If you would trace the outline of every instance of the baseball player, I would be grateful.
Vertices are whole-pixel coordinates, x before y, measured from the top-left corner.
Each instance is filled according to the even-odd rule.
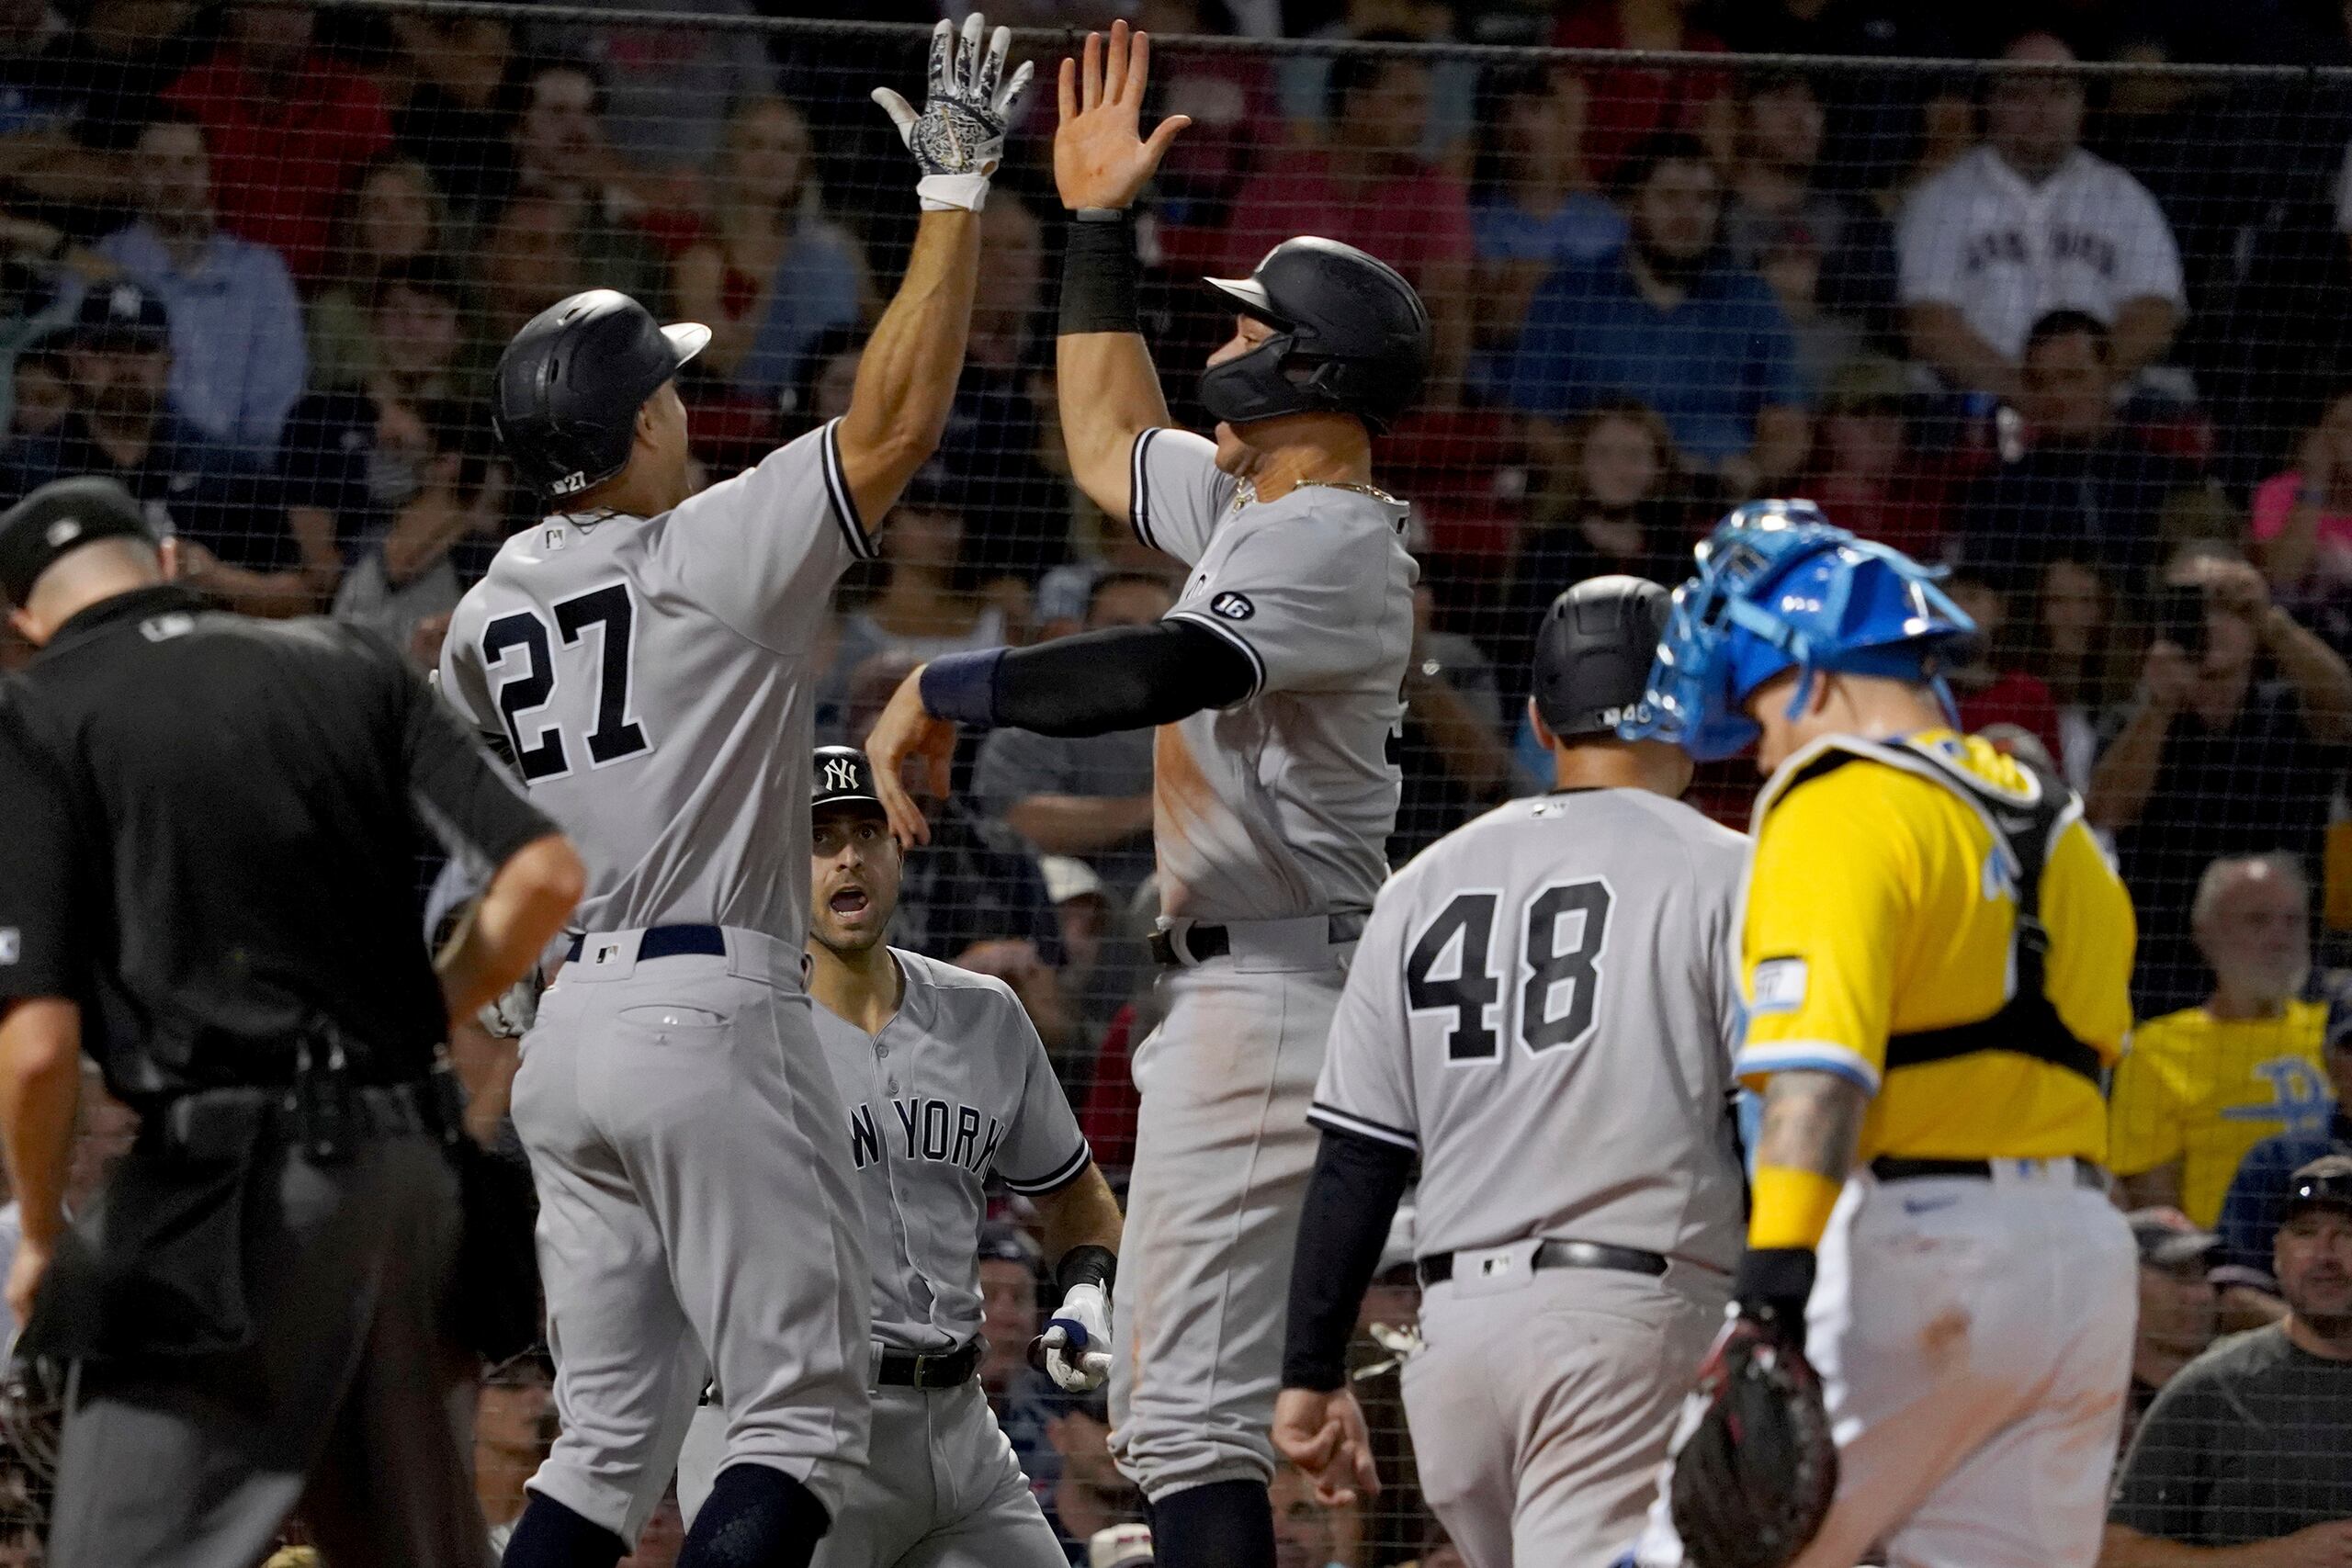
[[[1401,540],[1408,507],[1370,484],[1372,438],[1416,400],[1430,358],[1429,314],[1396,272],[1354,248],[1310,238],[1278,245],[1249,279],[1212,281],[1239,312],[1235,337],[1212,355],[1199,390],[1219,423],[1215,442],[1173,429],[1136,318],[1137,264],[1126,210],[1184,118],[1137,137],[1148,42],[1117,24],[1062,67],[1055,171],[1069,224],[1057,341],[1062,423],[1076,478],[1093,501],[1193,570],[1181,599],[1162,620],[1014,650],[940,658],[901,685],[867,743],[895,830],[910,840],[926,831],[898,770],[921,752],[941,786],[956,725],[1011,725],[1051,734],[1089,734],[1156,723],[1155,833],[1163,914],[1154,951],[1170,967],[1166,1020],[1135,1057],[1142,1106],[1116,1315],[1123,1348],[1111,1379],[1114,1452],[1149,1500],[1164,1568],[1261,1568],[1272,1561],[1271,1425],[1292,1240],[1316,1145],[1306,1116],[1348,958],[1382,879],[1400,789],[1395,756],[1417,570]]]
[[[1954,731],[1938,662],[1972,624],[1910,558],[1831,526],[1808,502],[1744,506],[1699,549],[1697,574],[1679,590],[1643,712],[1620,733],[1676,739],[1701,761],[1731,757],[1752,743],[1770,778],[1757,803],[1740,956],[1747,1023],[1735,1070],[1765,1096],[1746,1251],[1736,1275],[1736,1314],[1718,1348],[1728,1363],[1755,1348],[1816,1365],[1839,1463],[1834,1499],[1797,1561],[1806,1568],[1849,1568],[1877,1541],[1893,1562],[1932,1568],[2087,1568],[2096,1561],[2134,1338],[2135,1246],[2105,1191],[2101,1069],[2118,1058],[2130,1019],[2132,909],[2063,784]],[[1683,1561],[1676,1517],[1704,1518],[1713,1536],[1741,1497],[1693,1495],[1683,1516],[1669,1486],[1638,1542],[1641,1564]]]
[[[847,1110],[829,1155],[851,1166],[861,1191],[873,1313],[870,1455],[813,1561],[822,1568],[884,1568],[899,1563],[954,1568],[1059,1568],[1067,1562],[976,1376],[985,1349],[978,1242],[990,1178],[1033,1201],[1041,1216],[1062,1300],[1034,1351],[1061,1388],[1091,1391],[1108,1375],[1112,1351],[1106,1288],[1119,1238],[1120,1214],[1026,1012],[1005,983],[886,944],[904,866],[863,754],[842,746],[815,751],[809,989],[819,1041]],[[724,1449],[725,1416],[708,1406],[698,1413],[680,1463],[679,1498],[690,1519],[699,1511]]]
[[[921,165],[922,218],[904,283],[864,353],[849,412],[725,482],[690,494],[685,413],[672,379],[710,335],[702,325],[659,326],[636,301],[605,290],[571,297],[526,324],[501,358],[492,412],[515,470],[560,508],[510,541],[456,613],[441,666],[444,690],[508,751],[534,799],[576,835],[592,866],[580,931],[523,1044],[513,1105],[542,1203],[538,1233],[561,1428],[505,1553],[508,1565],[613,1564],[637,1537],[664,1490],[707,1371],[727,1398],[726,1457],[681,1563],[805,1563],[865,1457],[868,1314],[858,1196],[839,1148],[842,1104],[818,1050],[802,981],[813,659],[809,635],[841,571],[875,552],[869,531],[939,439],[960,368],[976,276],[979,210],[1026,68],[1002,79],[1008,35],[973,18],[934,35],[925,109],[878,92]]]
[[[1561,593],[1535,639],[1532,720],[1554,757],[1555,789],[1490,811],[1422,853],[1384,887],[1351,968],[1310,1117],[1323,1135],[1298,1238],[1274,1442],[1335,1503],[1376,1485],[1363,1417],[1344,1381],[1344,1352],[1399,1197],[1419,1158],[1415,1239],[1425,1348],[1405,1360],[1402,1386],[1424,1495],[1474,1568],[1605,1562],[1638,1529],[1690,1371],[1720,1325],[1736,1254],[1744,1183],[1731,1111],[1736,1001],[1732,941],[1746,840],[1679,801],[1693,772],[1688,755],[1664,740],[1620,741],[1614,726],[1641,704],[1668,597],[1656,583],[1609,575]]]

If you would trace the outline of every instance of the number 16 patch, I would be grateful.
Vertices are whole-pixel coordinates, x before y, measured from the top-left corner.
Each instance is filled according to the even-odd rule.
[[[1803,1005],[1806,994],[1808,973],[1806,961],[1803,957],[1786,956],[1759,960],[1754,967],[1747,1010],[1750,1014],[1794,1011]]]

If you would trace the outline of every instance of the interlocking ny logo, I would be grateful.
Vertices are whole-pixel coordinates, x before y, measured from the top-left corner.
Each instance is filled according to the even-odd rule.
[[[855,791],[858,786],[857,770],[854,761],[845,759],[829,759],[825,764],[825,789],[830,793],[843,793]]]

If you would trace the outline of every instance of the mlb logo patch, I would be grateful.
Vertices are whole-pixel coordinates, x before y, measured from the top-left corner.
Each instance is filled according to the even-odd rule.
[[[1801,1007],[1805,998],[1808,976],[1806,961],[1796,956],[1759,960],[1754,971],[1747,1010],[1752,1014],[1792,1011]]]
[[[1254,604],[1244,593],[1227,591],[1217,595],[1212,600],[1210,607],[1213,613],[1224,618],[1234,621],[1244,621],[1254,615]]]
[[[14,965],[19,962],[21,955],[21,936],[19,928],[0,928],[0,965]]]

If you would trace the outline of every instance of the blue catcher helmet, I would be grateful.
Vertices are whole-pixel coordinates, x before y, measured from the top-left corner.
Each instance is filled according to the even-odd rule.
[[[1837,527],[1808,500],[1751,502],[1730,513],[1695,553],[1698,573],[1678,589],[1649,679],[1646,714],[1620,725],[1621,738],[1670,739],[1702,762],[1733,757],[1756,741],[1761,729],[1743,710],[1747,700],[1765,682],[1791,668],[1803,671],[1790,711],[1793,716],[1808,699],[1815,672],[1826,671],[1929,682],[1948,714],[1955,709],[1937,666],[1946,646],[1976,631],[1973,621],[1935,582],[1941,574],[1891,548]]]

